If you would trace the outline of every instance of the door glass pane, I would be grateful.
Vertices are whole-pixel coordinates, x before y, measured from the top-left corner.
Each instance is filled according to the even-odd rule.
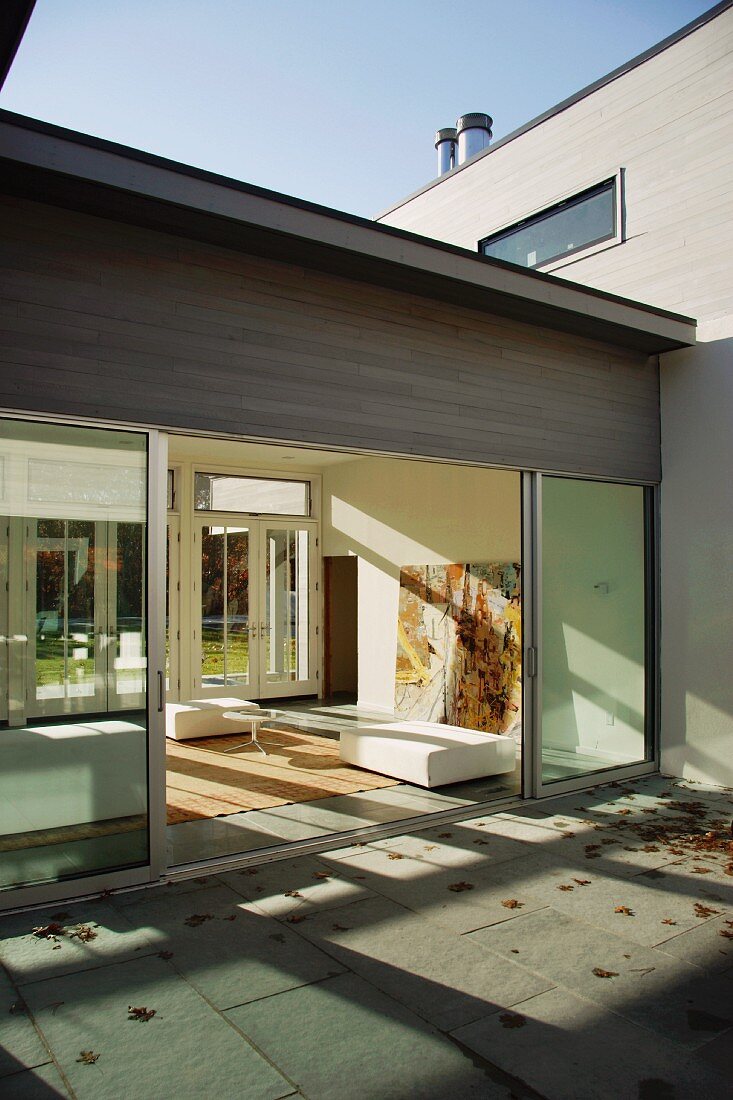
[[[309,666],[309,596],[308,531],[294,529],[268,529],[266,533],[265,580],[266,647],[265,660],[267,682],[276,683],[307,679]]]
[[[201,532],[201,686],[208,687],[246,685],[249,681],[249,529],[240,527],[202,526]]]
[[[645,547],[644,488],[619,485],[544,476],[542,484],[542,782],[565,779],[645,760]]]
[[[4,476],[2,507],[7,537],[7,660],[0,684],[4,693],[0,731],[0,886],[4,889],[148,863],[147,722],[145,691],[145,578],[147,439],[143,434],[0,419],[0,455]],[[135,707],[120,715],[120,687],[134,688]],[[110,636],[118,639],[108,654]]]

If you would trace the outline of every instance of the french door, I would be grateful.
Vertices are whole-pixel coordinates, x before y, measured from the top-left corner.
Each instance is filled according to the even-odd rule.
[[[194,555],[193,604],[195,619],[192,625],[193,691],[200,697],[226,696],[261,700],[317,692],[315,619],[317,574],[315,546],[316,524],[305,522],[274,521],[211,513],[204,518],[195,517],[193,536]]]
[[[145,628],[145,549],[144,524],[136,523],[45,518],[22,521],[26,567],[25,693],[24,718],[30,718],[139,709],[145,704],[146,649]]]

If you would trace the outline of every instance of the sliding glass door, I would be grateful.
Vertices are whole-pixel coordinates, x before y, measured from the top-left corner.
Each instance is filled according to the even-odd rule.
[[[10,905],[17,890],[42,885],[57,893],[62,880],[129,869],[128,881],[143,881],[150,857],[148,790],[148,434],[4,418],[0,423],[0,498],[3,516],[0,533],[0,889]]]
[[[650,706],[654,661],[650,657],[651,617],[649,613],[649,490],[642,487],[542,475],[539,502],[540,539],[539,564],[540,741],[537,757],[537,793],[588,783],[597,774],[651,760]]]

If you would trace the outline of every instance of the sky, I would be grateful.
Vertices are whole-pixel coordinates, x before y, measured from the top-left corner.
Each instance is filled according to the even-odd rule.
[[[385,0],[39,0],[0,99],[0,107],[369,218],[436,177],[434,132],[468,111],[485,111],[493,117],[495,140],[685,25],[713,5],[713,0]]]

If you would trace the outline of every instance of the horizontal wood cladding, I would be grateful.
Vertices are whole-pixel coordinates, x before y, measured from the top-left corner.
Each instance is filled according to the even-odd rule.
[[[659,382],[656,361],[634,352],[390,290],[34,202],[5,197],[0,204],[0,403],[3,407],[247,436],[646,481],[659,480]]]
[[[557,276],[662,308],[693,315],[701,324],[733,313],[733,281],[730,277],[730,258],[733,251],[733,221],[730,198],[733,187],[733,7],[650,59],[415,196],[380,218],[385,223],[474,250],[484,237],[624,170],[626,239],[588,257],[550,266]]]

